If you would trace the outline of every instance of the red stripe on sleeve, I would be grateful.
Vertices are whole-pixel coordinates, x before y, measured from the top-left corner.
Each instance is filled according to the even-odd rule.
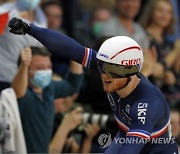
[[[88,53],[88,48],[85,48],[85,52],[82,64],[84,67],[85,65]]]
[[[145,136],[139,134],[133,133],[125,135],[128,136],[134,136],[139,137],[145,139],[149,139],[150,137],[149,138]]]

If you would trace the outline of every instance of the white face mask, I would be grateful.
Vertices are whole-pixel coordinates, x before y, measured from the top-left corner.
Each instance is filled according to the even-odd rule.
[[[36,71],[33,78],[31,79],[31,83],[36,86],[42,88],[43,88],[49,85],[51,81],[52,75],[52,70],[39,70],[41,71]]]
[[[18,0],[18,5],[20,5],[20,8],[24,10],[33,10],[37,8],[40,2],[40,0]]]

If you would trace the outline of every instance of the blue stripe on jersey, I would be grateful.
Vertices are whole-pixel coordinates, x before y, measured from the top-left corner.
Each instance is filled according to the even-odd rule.
[[[130,132],[138,132],[143,133],[149,136],[150,136],[150,133],[146,131],[138,129],[135,129],[127,131]]]
[[[90,66],[91,59],[92,55],[92,49],[89,49],[89,53],[88,60],[87,68],[91,67]]]

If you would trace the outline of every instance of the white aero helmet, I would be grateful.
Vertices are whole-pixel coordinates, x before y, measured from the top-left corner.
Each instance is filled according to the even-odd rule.
[[[141,48],[136,41],[135,41],[129,37],[125,36],[116,36],[106,40],[101,46],[96,56],[99,70],[101,73],[105,73],[110,76],[114,78],[120,78],[129,77],[133,75],[137,74],[141,71],[143,64],[144,61],[142,49]]]

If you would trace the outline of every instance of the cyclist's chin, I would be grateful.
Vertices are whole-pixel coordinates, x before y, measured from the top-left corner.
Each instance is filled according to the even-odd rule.
[[[109,85],[104,84],[103,87],[105,92],[107,93],[111,93],[116,91],[118,89],[114,87],[115,86]]]
[[[103,88],[105,92],[110,93],[115,92],[122,89],[124,87],[125,83],[123,82],[119,82],[105,83],[104,81],[103,86]]]

